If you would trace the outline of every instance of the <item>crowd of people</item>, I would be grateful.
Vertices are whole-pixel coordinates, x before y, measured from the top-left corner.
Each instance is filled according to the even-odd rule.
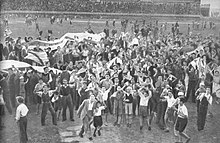
[[[189,32],[185,35],[179,33],[180,23],[172,24],[172,29],[167,29],[165,24],[161,31],[157,21],[150,24],[144,23],[142,25],[137,21],[132,23],[132,32],[126,33],[128,29],[129,20],[123,20],[121,24],[122,33],[119,33],[115,28],[111,29],[107,21],[104,29],[105,35],[98,43],[87,39],[83,41],[70,40],[64,47],[58,47],[52,51],[50,47],[42,50],[39,44],[32,50],[36,52],[42,51],[46,51],[49,62],[41,64],[31,61],[26,61],[25,57],[30,50],[27,44],[34,40],[32,37],[25,37],[23,44],[21,36],[15,40],[11,37],[7,37],[1,45],[1,60],[17,60],[36,65],[43,66],[44,71],[40,72],[33,68],[19,69],[13,66],[5,71],[1,71],[1,114],[0,121],[3,115],[3,110],[5,106],[9,113],[13,114],[13,109],[16,108],[16,96],[18,96],[18,103],[25,108],[25,117],[28,111],[23,104],[24,103],[28,106],[36,105],[36,114],[41,113],[41,125],[45,126],[45,118],[48,110],[51,112],[53,124],[56,126],[62,112],[62,121],[67,121],[66,111],[68,106],[69,112],[69,120],[73,121],[80,116],[83,124],[79,135],[83,138],[84,132],[92,141],[92,135],[96,138],[96,131],[101,136],[101,128],[103,124],[108,125],[108,121],[109,115],[114,115],[115,119],[114,125],[119,127],[125,123],[129,129],[133,124],[133,117],[138,116],[140,120],[140,132],[145,125],[143,121],[147,120],[147,128],[150,132],[152,128],[152,122],[155,117],[156,123],[162,130],[168,132],[170,127],[174,124],[175,128],[174,133],[179,133],[179,142],[181,142],[183,136],[188,143],[190,139],[184,132],[189,116],[185,102],[192,102],[193,106],[197,109],[197,120],[198,132],[204,129],[207,114],[211,116],[213,112],[211,108],[213,104],[219,104],[220,92],[220,47],[219,38],[212,35],[204,36]],[[26,130],[21,130],[22,139],[27,141]],[[58,74],[49,69],[52,67],[61,70]],[[91,132],[91,124],[93,123],[95,127],[93,134]],[[92,27],[89,23],[88,33],[92,31]],[[186,50],[186,49],[193,49],[192,53]],[[165,31],[171,31],[165,35]],[[74,116],[74,110],[78,111]],[[174,122],[170,125],[168,121]],[[115,20],[112,25],[115,26]],[[20,108],[17,112],[22,111]]]
[[[101,1],[101,2],[86,1],[76,0],[77,1],[68,0],[62,1],[64,0],[46,0],[48,1],[40,0],[18,0],[14,1],[6,1],[2,3],[2,6],[3,10],[20,10],[41,11],[61,11],[82,12],[88,12],[121,13],[135,13],[156,14],[189,14],[196,15],[200,14],[200,5],[197,3],[156,3],[134,2],[122,2],[118,1],[110,2]]]

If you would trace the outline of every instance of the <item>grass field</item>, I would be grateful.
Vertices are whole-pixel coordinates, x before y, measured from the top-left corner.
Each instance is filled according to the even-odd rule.
[[[139,131],[139,124],[137,116],[133,122],[132,128],[128,130],[125,126],[119,127],[107,127],[103,128],[102,136],[94,140],[94,143],[104,143],[102,142],[110,143],[114,142],[127,143],[173,143],[178,140],[174,136],[172,130],[172,125],[170,124],[171,131],[168,134],[159,129],[153,121],[152,131],[147,131],[145,128],[142,134]],[[206,126],[204,131],[199,132],[197,131],[196,120],[197,117],[196,112],[196,105],[192,103],[187,103],[186,105],[189,111],[189,122],[186,131],[186,133],[192,137],[191,143],[219,143],[220,139],[220,131],[219,127],[220,123],[220,114],[219,110],[220,106],[215,104],[213,108],[214,112],[213,111],[214,117],[212,118],[207,118]],[[47,116],[47,126],[43,127],[40,126],[40,116],[35,116],[35,109],[33,106],[29,106],[30,110],[30,113],[28,117],[28,134],[30,143],[60,143],[58,132],[59,129],[66,127],[75,125],[81,122],[79,120],[76,116],[75,119],[77,120],[75,123],[67,121],[65,125],[58,121],[58,127],[52,126],[50,112]],[[69,25],[69,23],[65,21],[62,25],[56,24],[52,25],[49,23],[49,19],[42,18],[38,20],[40,28],[44,32],[43,36],[46,36],[45,32],[48,30],[53,30],[54,37],[60,37],[64,34],[68,32],[83,32],[87,26],[87,20],[81,19],[76,19],[73,23],[73,25]],[[24,18],[14,18],[16,19],[9,18],[9,26],[12,32],[12,38],[28,36],[37,37],[38,35],[35,29],[35,24],[27,28],[24,22]],[[6,114],[5,119],[5,124],[6,128],[0,132],[1,135],[4,135],[0,139],[1,143],[18,143],[18,130],[16,125],[14,121],[14,115],[10,115]],[[105,25],[105,20],[92,20],[92,29],[97,33],[102,32]],[[200,33],[205,36],[212,34],[219,35],[220,24],[217,24],[216,30],[193,31],[193,33]],[[180,32],[185,33],[187,32],[187,23],[191,23],[191,21],[181,21],[180,24]],[[116,23],[116,27],[118,27],[118,31],[120,31],[120,23],[118,20]],[[169,24],[168,29],[170,32],[170,24],[176,21],[169,20],[168,23]],[[113,123],[113,118],[115,117],[110,117],[110,123]],[[116,136],[118,137],[116,141]]]
[[[68,21],[64,21],[61,25],[56,23],[52,25],[49,23],[49,19],[47,18],[39,18],[38,21],[40,29],[41,30],[43,31],[43,36],[41,37],[46,37],[47,35],[47,30],[52,30],[53,32],[53,36],[54,38],[58,38],[65,34],[65,33],[69,32],[71,33],[84,32],[87,27],[88,20],[86,19],[74,19],[72,25],[70,25]],[[12,35],[11,36],[15,38],[20,37],[24,38],[26,36],[38,37],[38,33],[35,28],[35,24],[32,24],[32,26],[27,27],[25,23],[24,22],[25,18],[10,18],[9,21],[9,27],[12,31]],[[91,22],[92,28],[96,34],[102,32],[105,27],[105,21],[107,20],[101,19],[103,20],[97,19],[92,19]],[[220,32],[220,24],[217,20],[216,30],[205,29],[207,30],[192,30],[193,33],[200,33],[205,36],[209,36],[207,35],[212,34],[219,36]],[[184,20],[185,21],[179,21],[180,25],[180,33],[186,34],[187,32],[187,24],[191,24],[192,26],[192,21],[188,21]],[[171,24],[173,24],[177,21],[171,20],[167,21],[166,21],[168,24],[166,33],[170,32],[171,30]],[[119,20],[117,20],[116,23],[116,27],[119,33],[121,29],[121,24]],[[159,24],[161,24],[165,22],[165,20],[160,19],[162,20],[159,20]],[[110,28],[112,28],[112,20],[109,21]],[[129,23],[127,30],[130,31],[131,27]],[[1,28],[3,31],[4,27],[2,24]],[[150,21],[146,21],[147,24]],[[209,25],[206,26],[209,27]]]

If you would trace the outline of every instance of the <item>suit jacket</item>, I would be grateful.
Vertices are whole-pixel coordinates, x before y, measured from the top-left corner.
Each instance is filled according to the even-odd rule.
[[[88,113],[89,103],[90,100],[89,99],[85,99],[82,103],[77,111],[77,114],[81,120],[83,120],[87,114]],[[96,102],[94,102],[93,105],[92,112],[95,108]]]

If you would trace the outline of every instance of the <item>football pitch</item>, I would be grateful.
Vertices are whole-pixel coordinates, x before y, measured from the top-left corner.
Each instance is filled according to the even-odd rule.
[[[62,24],[55,22],[54,24],[50,24],[50,19],[48,18],[38,18],[37,22],[39,26],[40,31],[43,31],[42,37],[43,39],[48,35],[47,31],[52,29],[53,33],[52,37],[55,38],[59,38],[66,33],[74,33],[83,32],[87,29],[88,25],[88,19],[73,19],[71,25],[69,21],[63,20]],[[27,26],[25,23],[25,18],[22,18],[13,17],[9,18],[9,28],[12,32],[11,36],[14,38],[20,37],[23,38],[26,36],[30,36],[36,38],[39,36],[39,33],[37,32],[35,22],[34,24],[33,22],[31,26]],[[190,24],[190,30],[193,34],[197,34],[199,33],[203,35],[203,36],[207,36],[211,34],[216,36],[220,36],[220,23],[218,22],[216,23],[216,27],[213,31],[209,29],[209,24],[207,21],[207,28],[203,30],[201,30],[202,21],[200,22],[200,26],[199,30],[197,29],[193,29],[192,26],[192,21],[187,20],[187,21],[183,20],[185,21],[179,21],[180,27],[180,33],[186,34],[188,30],[188,24]],[[91,19],[90,21],[92,29],[95,33],[99,33],[102,32],[105,27],[106,19]],[[166,34],[170,32],[171,32],[171,28],[172,24],[175,24],[176,20],[167,20],[167,21],[159,19],[159,26],[166,22],[167,22],[167,27]],[[116,20],[116,28],[119,34],[121,30],[121,22],[120,20]],[[134,19],[130,19],[126,31],[130,32],[131,30],[131,24],[132,26],[131,20],[132,22],[136,21]],[[112,24],[113,20],[114,19],[111,19],[107,21],[109,21],[109,24],[110,32],[113,28]],[[143,19],[140,19],[139,22],[141,28],[142,24]],[[1,27],[2,31],[6,28],[1,23]],[[150,20],[146,20],[146,24],[150,24]],[[152,24],[155,24],[155,20],[151,20]]]

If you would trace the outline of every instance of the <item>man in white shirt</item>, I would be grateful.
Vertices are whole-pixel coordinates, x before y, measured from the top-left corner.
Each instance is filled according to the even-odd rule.
[[[21,96],[17,96],[16,99],[17,99],[17,103],[19,104],[16,110],[16,115],[15,119],[18,124],[20,135],[20,143],[26,143],[28,141],[27,132],[26,133],[27,129],[27,117],[26,117],[29,110],[25,104],[24,103],[24,98]]]
[[[143,87],[138,90],[138,91],[140,98],[140,102],[139,113],[140,119],[139,117],[140,121],[140,130],[144,129],[143,128],[143,120],[145,117],[146,119],[149,114],[149,110],[148,105],[149,100],[152,96],[152,92],[150,91],[148,85],[147,88],[143,88]],[[151,126],[149,122],[149,120],[147,120],[148,128],[148,130],[151,130]]]

